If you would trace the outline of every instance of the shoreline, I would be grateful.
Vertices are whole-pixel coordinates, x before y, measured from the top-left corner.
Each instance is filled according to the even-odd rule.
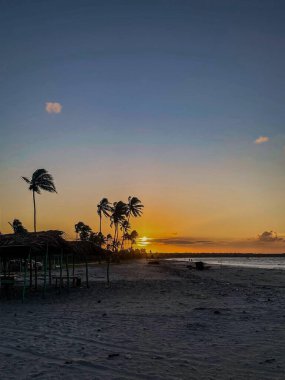
[[[258,261],[252,262],[251,257],[247,257],[248,261],[245,262],[237,261],[241,258],[236,258],[231,262],[232,257],[220,258],[220,262],[218,258],[208,257],[207,258],[201,257],[196,257],[196,261],[192,261],[192,257],[187,261],[188,257],[182,258],[180,259],[176,257],[174,258],[166,258],[160,259],[172,262],[187,264],[186,263],[190,264],[194,264],[198,261],[202,261],[206,265],[213,267],[225,267],[244,268],[270,270],[280,270],[285,271],[285,259],[283,263],[258,262]],[[224,261],[221,260],[224,259]]]
[[[201,252],[203,253],[155,253],[151,254],[158,258],[167,258],[167,257],[171,258],[188,257],[192,258],[199,257],[252,257],[285,257],[285,253],[209,253],[205,253]]]

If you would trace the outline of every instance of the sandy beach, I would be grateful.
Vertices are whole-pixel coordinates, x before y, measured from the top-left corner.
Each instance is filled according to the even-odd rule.
[[[60,296],[52,290],[43,301],[40,296],[30,296],[23,306],[18,300],[0,301],[0,363],[1,379],[147,379],[284,379],[285,363],[285,273],[281,270],[268,270],[241,268],[213,267],[209,270],[200,272],[187,269],[185,263],[163,261],[158,265],[148,265],[145,259],[111,266],[111,288],[105,288],[105,265],[92,266],[90,271],[91,289],[73,289],[68,293],[65,289]]]

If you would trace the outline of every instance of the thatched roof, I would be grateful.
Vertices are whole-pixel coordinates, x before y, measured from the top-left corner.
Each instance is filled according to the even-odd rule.
[[[48,245],[49,252],[51,252],[58,255],[62,249],[66,253],[73,253],[77,255],[92,256],[104,255],[110,251],[106,250],[89,241],[68,241],[63,238],[64,234],[62,231],[54,230],[44,231],[34,233],[29,232],[22,234],[6,234],[0,235],[0,255],[4,254],[9,256],[19,254],[24,251],[24,247],[29,248],[38,254],[44,254]]]
[[[16,247],[22,247],[20,246],[30,247],[33,251],[40,252],[44,252],[47,246],[49,247],[49,250],[56,251],[60,251],[61,249],[68,250],[70,246],[68,242],[63,238],[63,231],[51,230],[49,231],[43,231],[35,233],[30,232],[21,234],[8,234],[0,235],[0,252],[5,247]]]

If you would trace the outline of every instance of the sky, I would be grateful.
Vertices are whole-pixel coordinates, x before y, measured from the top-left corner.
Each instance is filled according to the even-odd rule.
[[[155,252],[285,252],[285,103],[285,3],[280,0],[143,0],[25,0],[0,0],[0,232],[5,233],[12,231],[7,223],[17,217],[30,230],[33,225],[32,195],[20,176],[30,177],[37,168],[46,168],[54,177],[58,194],[43,194],[37,197],[38,213],[38,229],[59,229],[65,231],[70,238],[74,237],[74,224],[81,220],[98,231],[97,203],[104,196],[111,201],[126,200],[129,195],[137,196],[145,206],[143,218],[131,220],[132,227],[144,238],[140,245]],[[110,232],[109,221],[103,220],[103,232]]]

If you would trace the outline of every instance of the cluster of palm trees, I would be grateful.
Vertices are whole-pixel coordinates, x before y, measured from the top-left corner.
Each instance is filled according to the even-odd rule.
[[[144,206],[138,198],[129,196],[127,203],[121,201],[110,203],[107,198],[103,198],[97,205],[97,213],[99,216],[99,232],[93,232],[91,228],[82,222],[78,222],[75,226],[75,230],[81,240],[89,240],[100,246],[105,246],[109,249],[116,251],[125,247],[125,242],[129,242],[132,247],[138,237],[138,233],[134,230],[129,232],[131,228],[130,219],[132,217],[136,218],[142,215]],[[33,174],[31,178],[23,177],[22,178],[29,186],[29,190],[32,191],[34,216],[34,232],[37,232],[37,222],[36,194],[41,194],[41,191],[46,191],[52,193],[57,193],[52,175],[45,169],[37,169]],[[110,233],[105,237],[102,232],[102,217],[110,218],[110,226],[114,228],[113,237]],[[20,228],[18,225],[20,221],[16,220],[15,226],[11,225],[15,232]],[[120,240],[120,230],[122,232]]]
[[[141,217],[143,210],[143,206],[140,200],[136,197],[132,197],[130,196],[127,203],[121,201],[110,203],[107,198],[103,198],[97,205],[97,213],[99,217],[99,232],[93,232],[90,227],[82,222],[78,222],[75,226],[75,231],[81,240],[87,240],[92,241],[96,244],[101,246],[105,245],[108,249],[112,249],[113,251],[124,250],[126,241],[130,243],[130,249],[135,244],[138,237],[137,231],[129,232],[131,228],[130,221],[130,217]],[[109,218],[110,222],[110,226],[114,228],[113,237],[110,233],[105,237],[102,232],[102,218],[104,217]],[[121,240],[120,237],[120,230],[121,232]]]

